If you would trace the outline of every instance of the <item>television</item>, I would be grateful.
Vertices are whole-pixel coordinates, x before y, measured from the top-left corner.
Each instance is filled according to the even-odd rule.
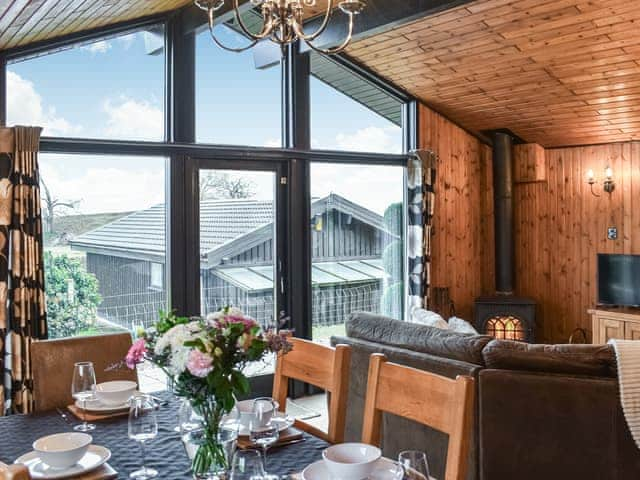
[[[608,254],[598,254],[597,259],[597,271],[598,279],[597,283],[598,293],[598,304],[607,306],[640,307],[640,255]]]

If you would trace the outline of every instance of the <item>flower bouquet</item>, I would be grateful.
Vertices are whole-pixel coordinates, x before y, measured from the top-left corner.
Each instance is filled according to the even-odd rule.
[[[218,436],[222,418],[234,408],[237,396],[249,394],[250,390],[249,381],[242,371],[248,363],[263,359],[269,352],[288,352],[292,346],[286,339],[291,332],[272,329],[263,331],[256,321],[244,315],[239,309],[228,307],[205,318],[195,317],[179,317],[171,313],[161,312],[159,321],[151,328],[143,332],[140,338],[132,345],[124,361],[130,369],[145,360],[158,366],[173,380],[175,394],[188,400],[202,419],[204,440],[198,447],[192,463],[193,474],[197,477],[206,478],[207,473],[228,468],[226,457]]]

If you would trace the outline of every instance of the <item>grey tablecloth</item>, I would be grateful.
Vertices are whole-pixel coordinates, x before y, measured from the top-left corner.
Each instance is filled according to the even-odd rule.
[[[159,432],[155,440],[147,444],[147,465],[160,471],[159,479],[183,480],[192,478],[189,472],[189,462],[178,434],[174,430],[176,423],[177,402],[167,395],[162,397],[169,400],[169,404],[161,406],[157,413]],[[70,430],[70,426],[55,412],[28,416],[18,415],[0,418],[0,461],[11,463],[19,456],[30,451],[32,442],[41,436]],[[97,427],[91,434],[95,443],[111,449],[112,457],[109,464],[120,473],[118,478],[124,479],[140,465],[140,452],[138,444],[127,437],[127,417],[98,422]],[[271,473],[283,475],[299,472],[307,465],[321,458],[321,452],[327,445],[324,441],[309,435],[305,435],[306,440],[301,443],[274,449],[268,454],[268,468]]]

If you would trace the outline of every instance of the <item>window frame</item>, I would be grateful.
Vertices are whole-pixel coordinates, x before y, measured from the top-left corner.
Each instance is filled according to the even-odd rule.
[[[299,44],[289,45],[281,63],[282,148],[195,144],[195,36],[204,19],[192,7],[185,9],[87,31],[0,52],[0,125],[6,124],[6,68],[9,61],[50,53],[81,43],[99,40],[163,24],[165,32],[165,61],[164,108],[165,140],[156,142],[54,137],[43,137],[40,146],[42,153],[91,154],[141,156],[163,156],[167,158],[165,173],[167,214],[167,256],[164,271],[168,307],[184,315],[198,314],[200,306],[193,289],[188,288],[199,268],[195,242],[197,238],[197,192],[198,158],[224,161],[247,160],[285,165],[284,173],[288,186],[282,200],[282,208],[288,212],[286,230],[291,232],[284,241],[288,261],[283,270],[287,292],[283,307],[294,320],[292,326],[300,337],[311,338],[311,313],[309,301],[311,297],[310,187],[309,171],[311,162],[324,162],[407,166],[408,151],[417,148],[418,115],[416,99],[342,54],[330,58],[400,100],[403,105],[403,154],[389,154],[318,150],[310,149],[310,137],[309,52],[302,52]],[[407,259],[405,254],[405,303],[407,299]]]

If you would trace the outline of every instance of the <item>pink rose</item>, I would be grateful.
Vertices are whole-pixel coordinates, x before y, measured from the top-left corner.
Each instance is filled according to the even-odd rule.
[[[144,338],[140,338],[135,342],[133,343],[128,352],[125,359],[125,362],[128,368],[133,369],[137,366],[136,365],[142,362],[147,351],[147,349]]]
[[[213,361],[212,357],[209,355],[204,353],[197,349],[193,349],[189,354],[187,365],[187,368],[191,374],[197,377],[202,378],[206,377],[213,369],[212,365]]]

